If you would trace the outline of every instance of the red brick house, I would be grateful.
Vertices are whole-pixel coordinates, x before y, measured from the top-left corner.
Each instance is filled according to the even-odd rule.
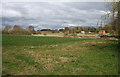
[[[99,34],[105,34],[106,33],[105,30],[101,30],[100,29]]]

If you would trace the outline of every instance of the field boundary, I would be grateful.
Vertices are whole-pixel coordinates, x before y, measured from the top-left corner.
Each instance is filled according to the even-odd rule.
[[[90,35],[86,35],[74,36],[70,36],[58,35],[32,35],[35,36],[43,36],[56,37],[79,37],[77,38],[82,37],[100,37],[98,36]]]

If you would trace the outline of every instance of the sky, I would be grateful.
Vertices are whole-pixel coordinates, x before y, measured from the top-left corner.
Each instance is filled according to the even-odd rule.
[[[27,26],[32,25],[34,26],[36,30],[49,28],[50,29],[57,29],[72,26],[96,26],[97,23],[101,16],[107,13],[109,13],[109,11],[108,7],[107,7],[105,2],[6,2],[2,3],[2,25],[3,27],[7,25],[9,25],[14,26],[15,24],[20,26],[24,28],[29,27]]]

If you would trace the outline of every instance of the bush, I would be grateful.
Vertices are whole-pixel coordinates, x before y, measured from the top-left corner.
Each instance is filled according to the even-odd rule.
[[[13,34],[20,35],[31,35],[32,33],[28,31],[24,30],[22,31],[14,31],[14,30],[9,33],[9,34]]]
[[[81,31],[80,30],[76,30],[76,33],[80,33]]]
[[[64,31],[64,36],[67,36],[69,34],[67,30],[65,33]]]
[[[74,37],[78,35],[76,33],[72,33],[72,37],[73,35]]]
[[[2,31],[2,34],[9,34],[8,31]]]
[[[44,35],[47,35],[45,32]]]

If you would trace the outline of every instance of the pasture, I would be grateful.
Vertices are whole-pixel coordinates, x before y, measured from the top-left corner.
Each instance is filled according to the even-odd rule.
[[[81,38],[61,37],[50,37],[40,36],[20,35],[3,35],[2,38],[2,69],[3,75],[9,75],[7,74],[14,75],[118,75],[118,59],[117,44],[117,40],[111,39],[88,38]]]

